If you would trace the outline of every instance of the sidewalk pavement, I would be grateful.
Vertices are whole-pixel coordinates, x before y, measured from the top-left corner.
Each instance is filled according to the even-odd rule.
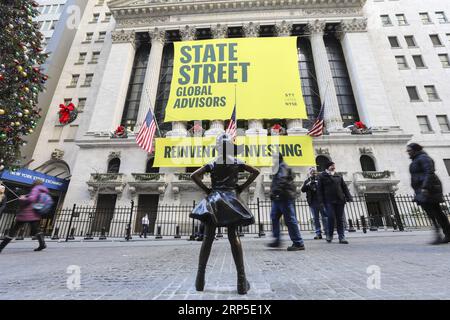
[[[236,273],[228,241],[225,237],[214,242],[207,270],[205,292],[197,292],[194,287],[197,263],[201,242],[176,239],[154,240],[154,237],[127,242],[123,239],[99,241],[48,242],[48,248],[41,252],[32,252],[38,241],[25,240],[12,242],[0,255],[0,299],[174,299],[178,300],[279,299],[297,300],[330,299],[450,299],[450,244],[435,246],[427,244],[432,238],[432,231],[395,232],[389,231],[348,234],[349,245],[338,244],[336,240],[330,244],[323,240],[312,240],[313,234],[304,232],[306,251],[286,252],[286,247],[290,244],[286,236],[282,249],[269,249],[264,245],[271,240],[270,236],[261,239],[249,234],[242,238],[247,276],[252,288],[246,296],[239,296],[236,291]]]

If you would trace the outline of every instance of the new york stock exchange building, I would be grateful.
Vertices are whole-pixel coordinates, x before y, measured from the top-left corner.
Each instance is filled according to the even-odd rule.
[[[187,149],[171,147],[171,141],[188,142],[193,146],[205,146],[226,129],[235,107],[237,118],[237,140],[254,141],[256,147],[275,141],[288,141],[284,149],[295,172],[299,199],[306,200],[300,189],[310,166],[317,166],[320,172],[327,160],[333,160],[354,195],[363,197],[356,215],[392,215],[395,210],[391,197],[411,194],[406,143],[419,142],[434,160],[446,194],[450,189],[450,131],[448,114],[450,109],[450,24],[446,22],[450,11],[450,2],[441,0],[217,0],[89,0],[82,15],[33,156],[35,165],[46,163],[58,149],[59,158],[70,170],[70,185],[60,208],[71,208],[75,205],[96,208],[87,213],[80,209],[72,218],[75,226],[77,219],[107,220],[106,232],[114,227],[123,230],[130,221],[134,232],[138,231],[142,215],[149,214],[153,227],[166,226],[188,235],[193,222],[187,217],[193,205],[205,196],[188,176],[204,163],[201,156],[213,156],[203,147],[189,155]],[[268,203],[272,173],[270,163],[261,158],[271,158],[267,150],[246,148],[247,152],[261,152],[260,177],[240,196],[255,210],[253,214],[267,216],[268,208],[256,207],[256,202]],[[150,109],[159,124],[155,151],[148,153],[137,145],[136,136]],[[63,101],[72,101],[78,109],[77,120],[61,127],[56,108]],[[325,130],[321,137],[311,137],[306,134],[319,115],[322,105]],[[87,221],[85,226],[78,224],[74,234],[84,235],[90,231],[99,231],[103,225],[93,228]],[[301,211],[300,224],[309,225],[311,217],[305,206],[297,209]],[[191,162],[165,163],[170,156],[191,156]],[[123,213],[119,207],[130,208],[133,199],[133,216]],[[394,223],[384,218],[379,226]],[[115,131],[120,125],[126,129],[125,133]]]

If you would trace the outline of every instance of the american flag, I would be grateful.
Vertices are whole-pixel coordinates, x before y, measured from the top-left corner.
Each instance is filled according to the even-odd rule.
[[[320,111],[312,127],[308,132],[307,135],[314,137],[318,137],[322,135],[323,134],[324,122],[324,109],[325,103],[323,103],[321,107]]]
[[[143,149],[149,153],[151,153],[153,149],[153,141],[157,127],[156,122],[152,114],[151,110],[149,110],[143,123],[136,137],[136,141],[139,146]]]
[[[230,121],[226,130],[226,133],[232,137],[233,139],[236,138],[237,130],[236,111],[236,106],[235,104],[233,111]]]

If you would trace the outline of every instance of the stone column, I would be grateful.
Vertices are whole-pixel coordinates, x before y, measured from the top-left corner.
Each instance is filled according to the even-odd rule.
[[[248,123],[248,130],[246,130],[246,135],[256,135],[267,136],[267,129],[264,129],[263,120],[259,119],[257,120],[249,120]],[[243,32],[245,37],[259,37],[260,25],[261,24],[251,22],[250,23],[244,24],[243,27]]]
[[[165,40],[165,31],[155,28],[154,30],[149,32],[151,39],[151,47],[150,52],[141,98],[135,132],[138,132],[150,108],[154,111],[155,107],[160,75],[161,64]]]
[[[376,58],[374,55],[367,32],[367,19],[342,20],[339,26],[339,35],[355,98],[358,108],[358,112],[363,122],[369,127],[398,127],[399,125],[393,116],[393,112],[389,102],[385,88],[383,84]]]
[[[330,65],[323,37],[326,23],[323,21],[317,20],[307,26],[310,33],[311,44],[318,85],[322,103],[325,100],[324,117],[326,129],[331,133],[344,130],[335,88]]]
[[[306,134],[307,130],[303,128],[303,124],[302,119],[288,119],[287,122],[287,131],[288,135],[302,135]],[[278,37],[287,37],[291,36],[293,25],[294,24],[284,21],[280,22],[282,23],[277,23],[275,26],[276,32]]]
[[[166,134],[168,135],[166,136],[175,137],[184,137],[188,135],[188,132],[186,128],[186,122],[172,122],[172,130]],[[195,39],[195,37],[196,29],[190,26],[186,25],[186,26],[180,29],[180,32],[182,41],[190,41]]]
[[[114,130],[120,123],[124,107],[135,55],[135,31],[112,31],[112,43],[108,58],[103,75],[98,74],[94,75],[102,78],[95,105],[89,126],[88,133],[101,132],[108,133]]]
[[[207,136],[217,136],[222,133],[224,132],[224,121],[222,120],[212,120],[210,126],[210,127],[207,131],[206,130],[204,135]],[[211,33],[213,37],[213,39],[220,39],[227,38],[228,29],[227,25],[220,24],[215,25],[217,26],[211,27]]]

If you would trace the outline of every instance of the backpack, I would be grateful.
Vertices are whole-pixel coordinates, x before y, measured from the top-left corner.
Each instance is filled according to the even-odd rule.
[[[44,215],[48,214],[53,206],[54,202],[50,195],[46,193],[41,193],[39,196],[37,201],[33,206],[34,211],[40,215]]]

